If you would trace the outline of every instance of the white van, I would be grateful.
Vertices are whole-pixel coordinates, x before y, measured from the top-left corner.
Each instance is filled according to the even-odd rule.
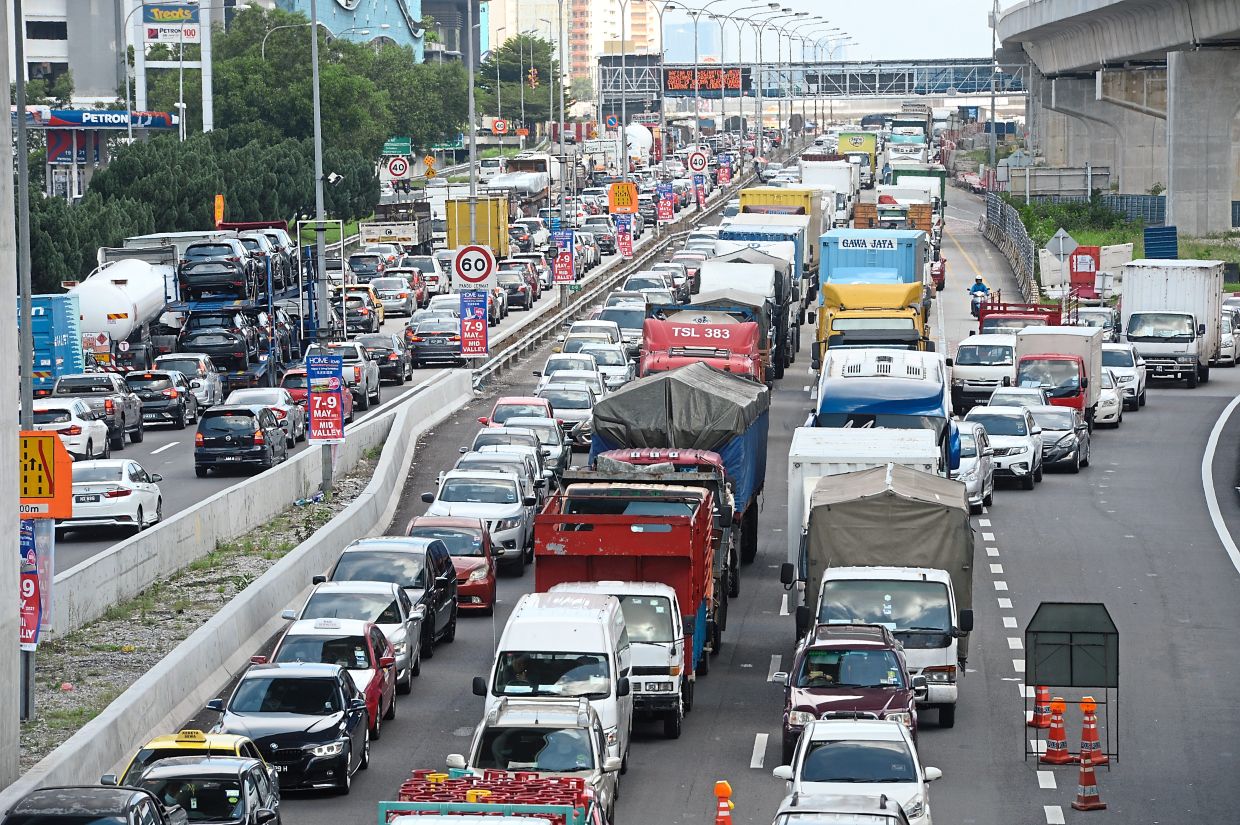
[[[486,697],[484,716],[498,706],[503,697],[556,699],[585,697],[595,709],[606,731],[609,755],[620,757],[627,768],[633,713],[633,697],[630,690],[631,647],[620,602],[611,595],[570,593],[535,593],[523,595],[514,608],[501,635],[489,681],[480,676],[473,678],[473,694]]]
[[[992,392],[999,387],[1014,385],[1016,374],[1016,335],[995,333],[971,335],[959,343],[951,371],[952,404],[955,411],[962,414],[975,405],[986,404]]]

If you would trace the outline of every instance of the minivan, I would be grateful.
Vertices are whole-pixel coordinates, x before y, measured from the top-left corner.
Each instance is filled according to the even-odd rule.
[[[500,638],[489,681],[480,675],[473,679],[473,693],[486,699],[484,714],[489,714],[502,704],[504,696],[525,699],[548,698],[559,699],[579,697],[588,699],[598,714],[606,731],[608,755],[622,758],[622,771],[627,767],[633,715],[633,698],[630,690],[631,648],[620,602],[612,595],[569,593],[535,593],[522,595],[512,612]]]

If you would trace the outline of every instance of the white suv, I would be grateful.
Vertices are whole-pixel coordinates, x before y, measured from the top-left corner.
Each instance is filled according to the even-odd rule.
[[[1136,410],[1146,405],[1146,370],[1144,361],[1130,343],[1103,343],[1102,348],[1102,366],[1113,373],[1121,391],[1125,409]]]
[[[984,426],[993,450],[994,471],[996,478],[1005,477],[1018,479],[1026,490],[1034,490],[1035,483],[1041,481],[1043,476],[1041,431],[1028,407],[984,406],[972,409],[965,417],[965,421],[976,421]]]

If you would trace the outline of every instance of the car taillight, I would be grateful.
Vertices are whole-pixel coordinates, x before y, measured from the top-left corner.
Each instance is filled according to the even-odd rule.
[[[360,382],[362,377],[362,370],[360,366],[356,366],[353,368],[354,372],[354,379],[356,382]]]
[[[202,433],[195,433],[195,446],[199,447],[204,446],[205,441]]]
[[[62,435],[68,435],[73,436],[80,435],[82,431],[81,427],[77,425],[72,425],[66,428],[58,429],[57,432]]]
[[[253,438],[253,445],[265,445],[265,433],[261,428],[255,431]]]
[[[409,338],[413,342],[423,342],[425,339],[421,336],[414,335]]]
[[[230,256],[225,259],[230,262],[240,262],[241,258],[237,256]]]
[[[363,307],[358,310],[358,314],[364,317],[369,315],[369,309]]]
[[[521,285],[517,288],[519,292],[525,292],[527,288],[525,285]]]
[[[104,492],[103,495],[107,498],[118,498],[130,496],[133,491],[123,488],[116,488]]]
[[[277,419],[284,419],[287,417],[287,413],[284,409],[274,408],[271,410]]]
[[[171,399],[175,399],[179,397],[179,391],[174,388],[170,388],[162,391],[162,394],[166,397]]]
[[[398,294],[398,298],[402,299],[406,299],[409,297],[407,292],[403,292]]]
[[[455,334],[450,336],[449,335],[449,340],[452,341],[458,341],[458,343],[461,339],[461,336],[459,334]]]
[[[387,360],[391,361],[395,361],[399,360],[399,356],[395,353],[390,353],[387,359]]]
[[[104,400],[104,408],[107,413],[113,413],[115,409],[115,402],[109,398]]]

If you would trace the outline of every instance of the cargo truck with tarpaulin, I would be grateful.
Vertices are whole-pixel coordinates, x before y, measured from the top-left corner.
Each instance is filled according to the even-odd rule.
[[[959,680],[968,658],[968,635],[973,626],[974,535],[963,482],[895,464],[819,478],[810,496],[797,561],[781,565],[781,581],[795,596],[798,639],[818,624],[845,623],[882,624],[903,644],[910,677],[925,677],[928,691],[917,703],[937,710],[940,727],[954,726]]]
[[[820,222],[816,227],[811,216],[742,212],[725,220],[720,234],[726,232],[734,238],[733,232],[754,229],[761,231],[790,232],[785,237],[800,249],[803,256],[799,263],[802,274],[801,290],[802,300],[810,300],[813,295],[819,269],[819,246],[815,240],[825,231]],[[821,199],[816,191],[815,198]]]
[[[717,257],[748,248],[788,261],[792,264],[791,281],[788,301],[794,306],[806,304],[814,293],[816,279],[808,276],[806,244],[812,241],[806,234],[806,227],[783,224],[779,225],[749,224],[724,224],[717,237],[715,249]]]
[[[795,350],[799,337],[799,327],[796,323],[799,306],[793,302],[794,292],[788,277],[789,268],[779,269],[778,259],[766,264],[773,257],[755,249],[741,248],[733,252],[702,261],[698,268],[702,292],[739,291],[760,295],[764,304],[772,308],[769,330],[771,361],[769,374],[771,378],[782,378],[785,369],[795,359]]]
[[[735,502],[734,521],[740,528],[739,553],[743,562],[750,563],[757,557],[759,499],[765,484],[770,392],[764,385],[698,363],[633,381],[602,399],[594,407],[591,459],[608,450],[650,448],[707,450],[722,456]]]
[[[772,319],[774,314],[774,307],[765,297],[752,292],[732,289],[701,291],[689,304],[652,305],[649,310],[652,317],[690,324],[756,323],[757,329],[757,356],[761,363],[761,374],[764,382],[769,375],[771,364]]]

